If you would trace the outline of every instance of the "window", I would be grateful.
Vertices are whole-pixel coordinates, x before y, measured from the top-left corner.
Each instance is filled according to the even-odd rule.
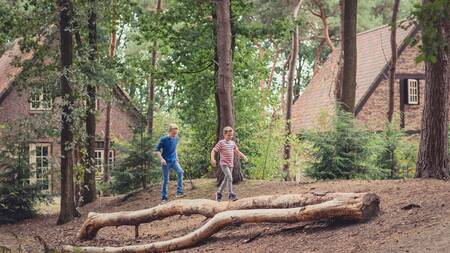
[[[415,105],[419,104],[419,81],[415,79],[408,79],[407,82],[407,100],[408,104]]]
[[[50,93],[47,89],[43,88],[36,88],[31,91],[30,105],[30,109],[36,111],[36,110],[40,111],[51,110],[52,106],[52,97]]]
[[[30,144],[29,149],[30,162],[31,168],[29,182],[33,184],[38,184],[42,191],[50,191],[51,176],[50,171],[51,173],[50,158],[49,160],[50,154],[50,144],[46,143],[42,143],[38,144]]]
[[[96,150],[95,151],[95,164],[97,171],[98,174],[103,174],[104,168],[104,150],[102,149],[98,149]],[[109,154],[108,161],[109,168],[113,168],[114,167],[114,163],[115,157],[114,150],[109,150]]]

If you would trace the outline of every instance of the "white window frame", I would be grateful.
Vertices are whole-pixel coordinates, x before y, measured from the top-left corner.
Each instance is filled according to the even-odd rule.
[[[51,169],[52,169],[50,160],[51,154],[51,143],[31,143],[29,146],[29,157],[30,171],[29,182],[32,184],[39,183],[45,180],[45,176],[43,177],[38,177],[38,169],[45,170],[40,175],[46,175],[47,181],[47,188],[41,190],[44,192],[48,192],[52,189],[51,173]],[[39,155],[38,157],[37,150],[41,148],[47,148],[47,156]],[[45,158],[47,166],[43,166],[44,160]]]
[[[415,79],[407,79],[407,98],[408,104],[413,105],[418,105],[419,103],[419,80]]]
[[[102,149],[96,149],[95,152],[95,165],[97,170],[97,174],[99,175],[103,175],[104,171],[104,150]],[[109,165],[109,168],[113,168],[114,167],[115,157],[115,153],[113,149],[110,149],[109,152],[109,157],[108,161]]]
[[[37,88],[31,91],[30,102],[29,101],[31,111],[48,111],[52,109],[53,104],[53,100],[50,93],[49,93],[47,89],[41,88]],[[37,97],[33,94],[37,92],[39,92],[39,97],[35,98]],[[38,106],[34,106],[34,102],[39,104]],[[45,97],[49,98],[49,101],[46,101]]]

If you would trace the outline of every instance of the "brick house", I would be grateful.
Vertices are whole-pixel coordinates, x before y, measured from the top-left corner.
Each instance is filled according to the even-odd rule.
[[[372,130],[382,130],[387,120],[388,104],[389,64],[391,60],[390,37],[390,26],[384,26],[357,34],[357,64],[355,109],[354,113],[356,118]],[[414,25],[407,28],[398,27],[397,32],[397,46],[398,56],[396,68],[394,111],[395,115],[399,115],[400,126],[410,133],[420,132],[421,115],[423,110],[423,99],[425,80],[425,68],[423,63],[416,63],[415,59],[419,53],[419,46],[409,46],[407,38],[419,39],[419,29]],[[335,106],[334,92],[339,52],[335,50],[323,65],[313,76],[309,84],[301,95],[295,101],[293,107],[293,131],[298,132],[302,129],[311,129],[320,126],[321,118],[330,116],[334,112]]]
[[[38,93],[26,90],[19,90],[14,81],[21,73],[27,71],[15,66],[12,62],[16,59],[23,61],[33,59],[33,52],[23,53],[20,49],[17,40],[14,45],[3,53],[0,58],[0,125],[8,123],[13,123],[21,119],[29,119],[33,122],[49,119],[45,117],[50,115],[50,118],[60,119],[60,113],[56,107],[57,103],[62,100],[57,97],[54,98],[41,89]],[[30,163],[34,169],[31,174],[30,182],[39,182],[43,184],[43,190],[54,194],[58,194],[60,190],[60,171],[59,167],[60,157],[60,142],[59,138],[45,138],[37,140],[32,140],[29,146],[29,155]],[[142,116],[133,104],[127,94],[117,85],[114,89],[114,96],[111,111],[111,140],[127,140],[133,135],[133,129],[141,124]],[[95,152],[97,169],[101,172],[103,168],[103,144],[105,121],[106,116],[105,112],[106,104],[99,99],[97,102],[97,119],[96,130],[97,148]],[[116,159],[116,152],[112,148],[109,155],[110,161],[110,165],[113,166]],[[54,124],[59,124],[56,120]],[[74,158],[77,159],[77,153]]]

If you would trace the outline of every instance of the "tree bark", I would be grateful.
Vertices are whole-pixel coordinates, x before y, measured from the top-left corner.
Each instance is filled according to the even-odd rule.
[[[155,76],[157,60],[158,48],[158,42],[155,38],[155,40],[153,43],[152,56],[151,63],[152,73],[150,77],[148,89],[148,102],[147,123],[147,132],[149,136],[152,136],[153,130],[154,113],[155,93]],[[158,15],[161,11],[162,0],[157,0],[156,5],[156,14]]]
[[[109,226],[119,226],[128,225],[133,226],[158,220],[176,215],[185,215],[187,216],[196,214],[205,216],[209,218],[220,212],[228,210],[260,209],[267,208],[284,208],[297,207],[319,203],[330,200],[336,196],[340,196],[340,193],[331,193],[320,195],[312,193],[306,194],[296,194],[278,195],[260,196],[240,199],[234,202],[221,202],[205,199],[185,200],[183,199],[170,202],[166,204],[143,210],[135,211],[130,211],[111,213],[95,213],[91,212],[79,231],[79,239],[93,239],[101,228]]]
[[[111,169],[109,166],[109,160],[110,144],[111,142],[110,137],[111,117],[112,101],[114,94],[114,89],[111,93],[111,98],[106,102],[105,115],[104,141],[103,154],[104,152],[103,163],[103,169],[104,167],[103,176],[103,182],[110,182],[111,178],[110,173],[111,175]],[[109,55],[111,59],[114,59],[116,51],[117,44],[116,25],[115,9],[114,1],[111,2],[111,8],[113,8],[112,25],[111,37],[110,42]]]
[[[160,252],[171,251],[191,247],[205,240],[225,227],[234,224],[259,223],[267,222],[272,223],[290,223],[325,220],[332,221],[339,220],[361,222],[367,221],[378,213],[379,209],[379,198],[376,194],[370,193],[337,193],[332,195],[332,199],[321,196],[317,196],[322,200],[317,202],[301,203],[302,204],[307,204],[299,207],[286,206],[286,203],[281,202],[277,209],[261,209],[239,210],[232,210],[220,212],[214,215],[212,219],[196,230],[184,236],[166,241],[158,242],[145,245],[118,247],[107,247],[105,248],[64,246],[64,252]]]
[[[394,0],[394,4],[392,13],[391,26],[391,35],[390,39],[391,49],[391,54],[392,56],[390,66],[389,89],[389,105],[387,118],[388,118],[389,123],[391,123],[393,118],[394,106],[394,96],[395,82],[395,78],[397,58],[397,48],[396,37],[397,21],[397,17],[399,6],[400,0]]]
[[[268,80],[267,84],[267,88],[268,92],[270,92],[272,85],[273,79],[278,61],[280,53],[281,53],[281,49],[275,43],[271,43],[275,46],[275,51],[274,55],[272,59],[272,64]]]
[[[357,20],[357,0],[343,0],[343,11],[344,9],[343,18],[343,24],[340,25],[343,27],[343,37],[341,38],[343,51],[342,85],[340,95],[340,104],[343,110],[353,113],[355,103],[356,87],[357,56],[356,42]]]
[[[76,215],[74,196],[73,167],[73,146],[72,111],[75,100],[68,76],[72,61],[73,45],[71,28],[72,18],[71,0],[58,0],[60,19],[59,23],[60,29],[60,36],[61,72],[61,95],[63,99],[62,113],[61,146],[61,196],[60,211],[57,223],[58,225],[66,223],[72,220]]]
[[[344,7],[345,3],[344,0],[340,0],[339,2],[340,18],[340,38],[339,49],[340,49],[338,57],[339,57],[337,63],[337,68],[335,80],[335,86],[334,93],[336,101],[337,107],[340,107],[339,103],[342,101],[342,94],[343,72],[344,50],[343,44],[344,30]]]
[[[86,146],[86,154],[84,158],[84,167],[85,167],[82,191],[82,205],[96,201],[96,183],[95,150],[96,128],[96,120],[95,116],[96,102],[96,83],[87,84],[87,95],[86,103],[87,107],[86,118],[86,131],[87,135]],[[96,13],[96,7],[97,3],[96,0],[90,0],[90,10],[88,23],[89,39],[89,56],[90,64],[95,65],[97,54],[97,31],[96,24],[97,20]],[[89,74],[95,74],[94,72]]]
[[[232,77],[233,72],[232,65],[232,49],[234,44],[232,36],[231,11],[231,5],[230,0],[215,0],[215,13],[216,25],[214,30],[216,34],[217,77],[216,84],[216,102],[219,119],[217,133],[217,140],[221,139],[222,133],[222,129],[227,126],[235,128],[235,120],[233,108]],[[240,170],[240,165],[236,158],[235,160],[236,166],[234,167],[232,172],[233,176],[233,182],[236,183],[243,180],[243,176]],[[223,178],[223,174],[219,167],[216,172],[217,181],[220,183]]]
[[[448,96],[450,81],[449,49],[442,46],[437,49],[436,63],[425,61],[425,98],[422,119],[421,136],[418,159],[416,167],[416,178],[430,178],[445,179],[449,177],[448,158]],[[438,20],[435,25],[438,29],[439,41],[449,41],[450,37],[450,22],[448,14],[446,17]],[[431,48],[433,41],[423,39],[422,41],[424,48]],[[424,0],[423,4],[429,3],[434,1],[428,0]],[[423,33],[422,38],[426,37]]]
[[[303,0],[299,0],[294,10],[293,17],[295,24],[294,30],[292,38],[292,44],[291,52],[289,60],[288,83],[287,95],[286,102],[286,126],[285,124],[286,138],[284,148],[284,155],[285,163],[283,167],[284,179],[287,181],[291,179],[290,174],[290,169],[291,147],[290,139],[292,132],[292,122],[291,124],[292,116],[293,90],[296,68],[299,46],[298,29],[298,25],[296,24],[299,10]]]

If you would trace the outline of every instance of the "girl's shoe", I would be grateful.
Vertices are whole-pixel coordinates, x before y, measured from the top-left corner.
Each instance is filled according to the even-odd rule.
[[[229,199],[230,201],[234,201],[238,200],[237,195],[234,193],[230,193],[229,195]]]
[[[220,202],[222,199],[222,194],[218,192],[216,192],[216,201]]]

